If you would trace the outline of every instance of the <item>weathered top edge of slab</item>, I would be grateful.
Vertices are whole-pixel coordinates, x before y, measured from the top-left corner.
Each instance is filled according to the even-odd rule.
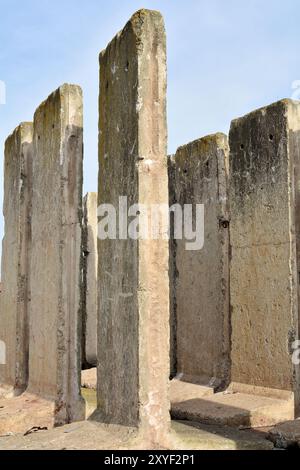
[[[280,100],[265,106],[252,111],[248,113],[243,116],[236,118],[231,121],[231,128],[233,128],[239,125],[244,121],[261,114],[263,115],[272,110],[272,109],[281,108],[284,113],[286,112],[289,106],[300,106],[300,101],[299,101],[286,98],[281,100]]]
[[[37,108],[34,114],[34,118],[35,120],[37,114],[46,106],[49,101],[57,99],[61,99],[64,96],[69,95],[73,95],[71,94],[82,96],[82,88],[78,85],[65,83],[59,87],[54,91],[50,94],[48,96]]]
[[[19,137],[21,141],[31,143],[33,138],[33,122],[29,122],[25,121],[26,122],[21,122],[9,135],[6,139],[5,142],[5,147],[9,146],[14,139]]]
[[[144,26],[146,22],[151,23],[156,29],[160,29],[163,34],[165,34],[165,29],[164,20],[162,15],[159,11],[155,10],[144,9],[140,9],[131,16],[130,20],[126,24],[123,29],[119,31],[103,50],[99,54],[99,62],[103,58],[110,49],[115,42],[120,40],[130,29],[135,36],[137,43],[143,35],[144,31]]]
[[[199,145],[210,146],[214,145],[215,146],[222,148],[226,147],[228,144],[228,138],[226,134],[222,133],[218,132],[220,133],[211,134],[200,138],[183,145],[179,146],[174,156],[175,158],[177,154],[186,149],[192,147]]]

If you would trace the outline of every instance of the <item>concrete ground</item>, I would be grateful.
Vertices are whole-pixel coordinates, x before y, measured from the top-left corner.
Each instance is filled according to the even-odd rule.
[[[142,440],[135,429],[98,423],[89,419],[96,408],[96,373],[94,369],[82,373],[82,394],[86,401],[87,415],[87,421],[73,424],[54,429],[51,417],[53,413],[53,403],[25,394],[20,397],[11,399],[0,399],[0,449],[15,450],[47,449],[52,450],[66,449],[117,450],[154,449],[179,450],[271,450],[275,447],[284,448],[300,444],[300,420],[286,423],[270,428],[248,429],[227,426],[222,420],[218,423],[209,423],[201,424],[190,417],[191,421],[173,420],[171,430],[163,443],[158,446]],[[228,399],[235,397],[235,402],[242,400],[243,409],[248,417],[246,410],[247,404],[253,408],[253,403],[235,394],[225,394],[221,400],[225,402],[220,406],[220,394],[214,395],[209,389],[189,388],[184,384],[176,382],[171,387],[172,404],[180,403],[181,410],[183,402],[190,410],[191,404],[196,404],[199,411],[199,399],[203,400],[201,407],[202,411],[208,409],[211,414],[211,406],[216,414],[220,413],[224,417],[224,406],[229,416],[236,415],[238,407],[232,409],[228,406]],[[216,404],[213,399],[218,395]],[[186,400],[187,396],[192,400]]]
[[[19,434],[0,437],[0,450],[101,450],[137,450],[141,449],[172,450],[272,450],[274,445],[266,439],[267,434],[248,431],[240,431],[228,428],[179,422],[173,422],[170,434],[161,446],[156,446],[142,441],[135,429],[125,428],[117,426],[108,426],[90,421],[87,421],[45,431],[34,432],[26,436]]]
[[[292,421],[290,421],[276,426],[271,430],[269,434],[269,438],[277,447],[285,449],[291,447],[296,447],[300,448],[300,419]]]
[[[18,397],[12,398],[0,398],[0,436],[8,434],[12,432],[24,434],[34,427],[37,428],[45,428],[49,429],[53,427],[54,423],[53,421],[54,407],[54,403],[26,393]]]

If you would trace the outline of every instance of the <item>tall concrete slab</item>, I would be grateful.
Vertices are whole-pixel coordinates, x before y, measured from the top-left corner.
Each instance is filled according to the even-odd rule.
[[[169,165],[170,206],[178,203],[183,210],[184,205],[193,205],[193,228],[196,229],[196,204],[204,204],[204,247],[193,251],[187,250],[187,239],[171,240],[170,246],[171,272],[170,276],[171,314],[173,329],[173,368],[180,380],[201,385],[211,386],[215,389],[224,389],[230,381],[230,329],[229,306],[229,229],[228,186],[228,158],[229,154],[227,137],[222,134],[215,134],[195,141],[179,148]]]
[[[162,236],[155,240],[126,238],[122,224],[118,240],[98,240],[98,254],[99,260],[98,283],[99,326],[98,331],[98,405],[102,421],[137,426],[151,439],[158,440],[169,427],[169,407],[168,390],[169,368],[169,320],[168,239]],[[120,196],[127,196],[128,209],[133,204],[168,204],[167,149],[166,104],[166,40],[163,20],[159,12],[142,10],[134,15],[124,28],[100,55],[100,109],[99,176],[98,205],[110,203],[118,210]]]
[[[29,374],[29,392],[51,400],[55,402],[55,424],[59,425],[84,418],[84,408],[80,393],[81,349],[81,302],[80,298],[81,286],[81,265],[82,195],[83,127],[82,120],[82,93],[80,87],[73,85],[63,85],[46,99],[36,111],[34,118],[34,139],[32,218],[31,286]]]
[[[177,275],[176,266],[176,253],[177,241],[171,235],[169,242],[169,284],[170,306],[170,316],[169,320],[170,330],[170,380],[174,379],[177,375],[177,332],[176,303],[175,287]],[[168,165],[168,179],[169,201],[169,206],[172,206],[176,201],[175,193],[176,181],[176,170],[175,155],[169,155],[167,159]],[[174,233],[174,218],[170,217],[170,233]],[[170,393],[171,403],[172,401],[173,391],[171,388]]]
[[[0,297],[0,340],[5,346],[5,356],[0,365],[0,393],[9,393],[13,395],[18,395],[24,391],[27,385],[28,377],[28,321],[28,304],[30,300],[30,273],[29,266],[31,247],[31,222],[30,217],[32,170],[32,140],[33,130],[32,123],[22,123],[7,139],[5,145],[4,176],[4,201],[3,212],[5,223],[5,233],[2,248],[2,270],[1,274],[2,290]]]
[[[83,246],[83,273],[82,277],[83,283],[83,290],[82,294],[83,304],[83,337],[84,341],[83,348],[85,365],[97,366],[97,265],[98,261],[97,244],[97,200],[98,196],[96,192],[87,193],[83,201],[83,236],[82,240]]]
[[[299,221],[300,181],[300,103],[289,100],[284,100],[253,112],[232,122],[230,133],[230,159],[231,249],[231,276],[232,348],[232,380],[234,389],[272,395],[280,391],[287,396],[288,392],[295,397],[295,408],[299,410],[299,366],[293,363],[293,343],[299,336],[299,243],[300,225]]]

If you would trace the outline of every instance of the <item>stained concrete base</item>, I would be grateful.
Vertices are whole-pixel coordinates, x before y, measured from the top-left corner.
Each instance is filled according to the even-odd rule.
[[[171,432],[160,445],[154,445],[141,439],[138,434],[136,429],[117,426],[108,426],[89,421],[81,422],[48,431],[42,431],[25,436],[19,435],[0,438],[0,449],[13,450],[105,450],[137,450],[141,449],[172,450],[273,450],[273,444],[266,439],[265,435],[248,431],[242,431],[226,428],[221,428],[203,425],[186,424],[179,422],[173,422]]]
[[[34,428],[45,428],[50,429],[54,426],[54,422],[53,418],[54,414],[54,403],[30,394],[25,393],[19,397],[0,399],[0,436],[12,433],[25,433]]]
[[[183,401],[172,406],[172,417],[175,419],[192,421],[216,425],[223,425],[236,427],[253,428],[272,426],[285,421],[292,419],[294,411],[292,400],[285,400],[277,398],[246,394],[245,393],[223,392],[211,396],[207,396],[200,398],[191,398]]]
[[[279,448],[286,449],[292,447],[300,447],[300,419],[291,421],[278,425],[271,430],[269,434],[269,439]]]

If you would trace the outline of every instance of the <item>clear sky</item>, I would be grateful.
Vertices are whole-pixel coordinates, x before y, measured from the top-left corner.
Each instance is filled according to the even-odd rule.
[[[228,132],[231,120],[256,108],[293,94],[292,83],[300,78],[300,0],[177,0],[7,0],[0,0],[0,80],[6,83],[6,105],[0,105],[0,140],[1,164],[3,168],[3,145],[6,137],[21,121],[32,120],[35,107],[63,82],[75,83],[82,86],[84,93],[84,126],[85,142],[84,191],[97,191],[98,54],[123,26],[134,11],[144,7],[161,11],[165,18],[168,42],[168,102],[169,152],[173,153],[178,146],[205,135],[219,131]],[[0,171],[0,200],[2,201],[3,175]],[[3,223],[0,219],[0,238],[3,233]]]

